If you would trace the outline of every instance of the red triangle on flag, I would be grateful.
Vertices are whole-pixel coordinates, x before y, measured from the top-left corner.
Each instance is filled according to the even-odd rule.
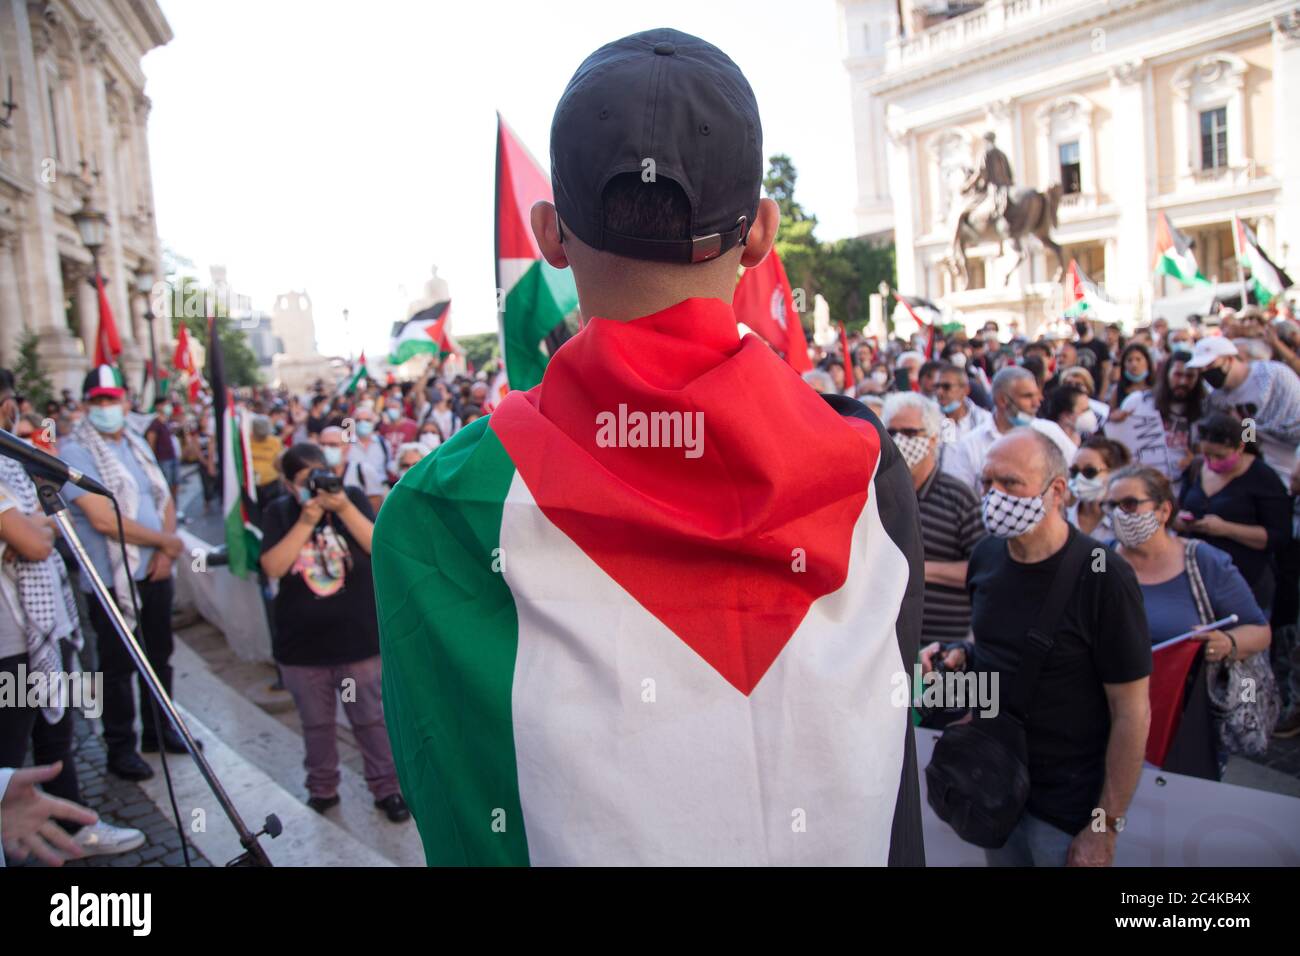
[[[99,326],[95,341],[94,365],[113,365],[122,351],[122,346],[100,273],[96,272],[95,277],[98,298]]]
[[[1148,762],[1162,767],[1175,737],[1181,720],[1187,676],[1195,662],[1198,654],[1204,645],[1200,642],[1188,639],[1153,652],[1153,667],[1149,682],[1151,718],[1145,756]]]
[[[497,259],[537,259],[541,257],[530,223],[531,207],[539,200],[551,201],[553,196],[550,180],[498,113],[497,192]]]

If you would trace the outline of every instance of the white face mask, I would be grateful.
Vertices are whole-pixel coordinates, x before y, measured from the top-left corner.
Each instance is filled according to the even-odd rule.
[[[1100,477],[1088,478],[1081,474],[1069,479],[1069,487],[1075,498],[1081,501],[1093,502],[1099,500],[1103,497],[1106,486],[1105,480]]]
[[[439,434],[432,432],[425,432],[419,436],[418,440],[421,445],[429,449],[433,449],[439,445],[441,440]]]
[[[1090,407],[1087,411],[1077,414],[1075,420],[1075,430],[1082,434],[1091,434],[1096,432],[1098,428],[1098,422],[1096,414]]]
[[[951,364],[958,368],[965,368],[967,361],[967,357],[965,353],[961,352],[955,352],[950,356],[949,360]]]
[[[1125,547],[1139,547],[1154,536],[1163,524],[1156,510],[1132,514],[1117,508],[1111,513],[1111,520],[1116,540]]]
[[[1045,516],[1046,510],[1042,496],[1024,497],[1011,496],[993,487],[982,499],[982,518],[985,528],[994,536],[1005,539],[1017,538],[1033,530]]]
[[[876,371],[871,374],[871,378],[874,384],[880,387],[884,387],[888,381],[888,377],[886,373],[882,371]]]
[[[923,460],[929,452],[931,442],[929,436],[916,436],[898,435],[893,440],[909,469],[915,468],[917,464]]]

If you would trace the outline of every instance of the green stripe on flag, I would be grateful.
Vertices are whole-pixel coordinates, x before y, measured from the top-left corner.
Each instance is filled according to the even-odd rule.
[[[485,417],[462,429],[404,476],[390,494],[378,516],[372,560],[383,656],[383,692],[388,728],[402,789],[416,820],[429,865],[528,865],[529,857],[518,787],[511,696],[518,645],[518,621],[514,601],[501,569],[500,532],[504,502],[516,470]]]
[[[540,383],[548,358],[539,348],[543,340],[577,305],[577,295],[571,271],[555,269],[539,258],[527,270],[505,296],[502,320],[505,364],[511,388],[515,390],[527,390]]]
[[[438,344],[431,339],[420,340],[416,339],[408,339],[399,343],[388,358],[389,364],[398,365],[403,363],[418,355],[428,354],[435,355],[443,354]]]

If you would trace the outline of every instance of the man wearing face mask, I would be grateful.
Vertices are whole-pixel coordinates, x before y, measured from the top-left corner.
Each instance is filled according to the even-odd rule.
[[[970,602],[965,590],[967,563],[976,544],[985,536],[978,499],[970,489],[937,467],[944,419],[934,402],[914,393],[890,393],[885,399],[882,420],[909,469],[919,504],[924,552],[924,602],[921,634],[923,643],[961,641],[967,637],[970,627]]]
[[[990,420],[991,414],[974,403],[970,398],[971,386],[967,372],[957,365],[945,363],[939,370],[935,387],[935,397],[943,414],[952,425],[942,430],[943,442],[955,442],[965,437]]]
[[[1241,358],[1232,342],[1220,336],[1210,336],[1197,342],[1186,368],[1200,370],[1201,378],[1215,390],[1206,398],[1209,410],[1225,412],[1254,421],[1264,459],[1284,483],[1288,481],[1295,462],[1295,450],[1300,441],[1300,378],[1284,364],[1274,361],[1249,362]]]
[[[973,643],[944,647],[944,663],[951,668],[998,672],[1000,687],[1014,689],[1022,659],[1034,652],[1042,655],[1037,677],[1030,681],[1024,721],[1030,788],[1024,813],[1003,848],[985,851],[990,865],[1029,866],[1112,865],[1118,832],[1140,776],[1150,720],[1148,682],[1152,661],[1148,628],[1136,575],[1126,562],[1065,522],[1062,505],[1067,495],[1065,459],[1055,444],[1038,432],[1020,429],[998,439],[989,450],[982,472],[982,520],[990,535],[976,546],[969,563],[966,585],[971,598]],[[1064,575],[1068,597],[1054,626],[1038,620],[1058,574]],[[922,668],[928,670],[941,645],[933,644],[922,650]],[[1050,644],[1029,635],[1042,626]]]
[[[82,388],[88,414],[59,445],[65,462],[108,487],[121,507],[126,548],[124,557],[111,501],[67,483],[63,489],[77,530],[94,565],[136,635],[163,687],[170,693],[172,678],[170,659],[173,647],[171,616],[173,595],[172,564],[184,547],[176,533],[175,507],[165,479],[146,441],[125,428],[126,392],[117,369],[104,365],[90,371]],[[88,604],[104,676],[103,727],[110,771],[128,780],[147,780],[154,772],[136,751],[134,665],[98,600],[90,596]],[[169,724],[157,729],[147,695],[142,693],[140,751],[155,752],[164,745],[169,753],[186,753],[184,742]],[[133,586],[139,598],[138,622],[129,592]],[[91,593],[90,581],[82,574],[81,590]]]
[[[376,426],[375,413],[369,405],[358,407],[354,415],[356,441],[348,453],[349,459],[362,461],[369,465],[376,474],[391,480],[390,469],[390,450],[386,440],[376,434]]]
[[[1042,402],[1042,395],[1034,375],[1022,367],[1008,366],[1000,370],[993,378],[994,412],[991,418],[945,451],[941,464],[944,470],[979,494],[979,479],[988,450],[998,438],[1016,427],[1029,426],[1054,442],[1068,460],[1074,456],[1075,446],[1056,423],[1035,417]]]

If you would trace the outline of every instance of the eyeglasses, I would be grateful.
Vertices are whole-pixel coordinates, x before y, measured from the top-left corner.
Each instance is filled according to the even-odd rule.
[[[928,433],[925,428],[891,428],[886,429],[891,439],[901,434],[907,437],[927,437]]]
[[[1135,514],[1140,504],[1153,503],[1155,499],[1130,497],[1127,497],[1119,500],[1106,500],[1101,503],[1102,508],[1108,513],[1113,512],[1117,507],[1129,514]]]
[[[1081,474],[1086,478],[1090,480],[1094,479],[1100,474],[1104,473],[1107,469],[1100,469],[1093,466],[1086,466],[1084,467],[1074,466],[1069,467],[1069,477],[1074,478]]]

